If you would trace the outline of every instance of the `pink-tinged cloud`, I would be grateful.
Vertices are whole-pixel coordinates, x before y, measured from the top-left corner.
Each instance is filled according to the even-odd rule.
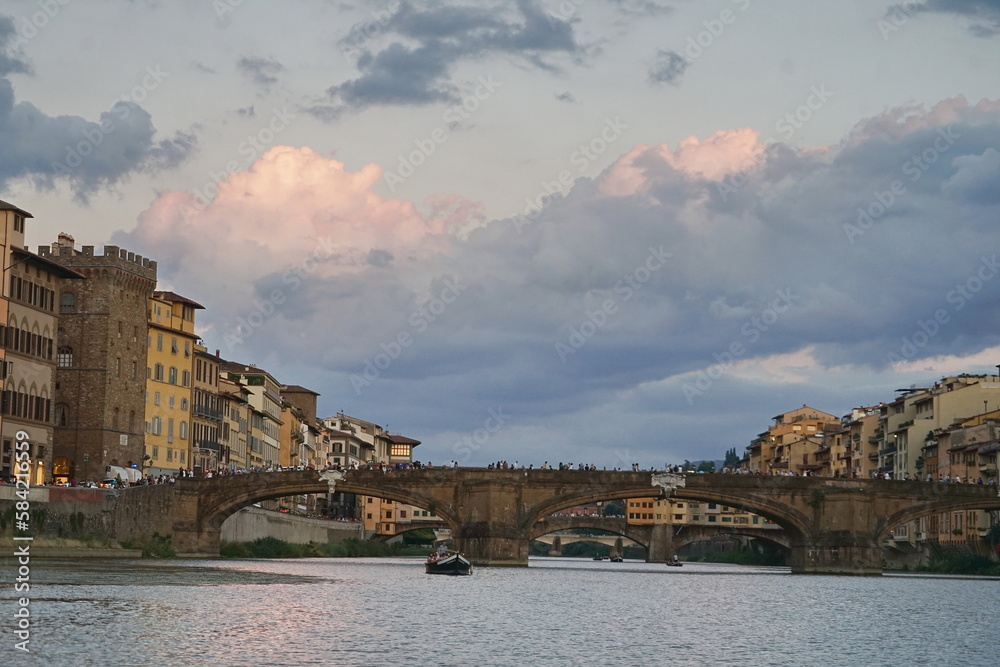
[[[205,204],[187,192],[168,191],[160,195],[141,216],[127,243],[148,249],[169,264],[199,272],[207,261],[217,269],[230,269],[243,277],[280,270],[318,248],[335,248],[332,260],[325,263],[323,273],[330,274],[358,271],[368,264],[372,252],[399,257],[426,256],[447,250],[453,233],[477,213],[477,204],[455,197],[428,202],[428,214],[421,214],[411,202],[384,198],[371,191],[381,177],[382,168],[372,163],[352,173],[340,162],[326,158],[309,149],[280,146],[270,149],[246,171],[235,173],[219,184],[214,199]]]
[[[875,137],[889,137],[897,139],[922,129],[943,127],[957,122],[969,122],[974,124],[995,122],[996,116],[1000,111],[1000,100],[983,99],[975,105],[970,105],[964,96],[959,96],[941,101],[928,110],[920,105],[909,105],[892,108],[874,117],[860,121],[855,127],[845,141],[846,145],[851,146],[863,143]]]
[[[625,196],[641,192],[650,182],[648,172],[651,167],[665,165],[688,176],[715,181],[720,180],[728,174],[744,169],[758,160],[766,147],[759,141],[759,133],[748,128],[726,131],[718,131],[703,141],[693,136],[683,139],[673,151],[666,142],[655,146],[637,145],[621,157],[598,178],[598,187],[603,194],[613,196]]]

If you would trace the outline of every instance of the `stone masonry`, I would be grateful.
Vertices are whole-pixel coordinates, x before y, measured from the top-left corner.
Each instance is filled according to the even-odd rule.
[[[141,466],[144,450],[147,347],[147,305],[156,283],[156,262],[115,246],[105,245],[103,254],[95,254],[93,245],[74,250],[72,237],[62,233],[52,247],[41,246],[37,254],[86,275],[86,280],[76,281],[64,291],[59,307],[58,349],[61,354],[56,374],[56,401],[53,451],[55,472],[79,480],[103,480],[108,465],[127,467],[133,462]]]

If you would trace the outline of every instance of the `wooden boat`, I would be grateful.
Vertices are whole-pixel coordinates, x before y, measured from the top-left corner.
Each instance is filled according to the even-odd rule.
[[[682,567],[683,564],[679,561],[669,561],[665,563],[667,566],[678,567]]]
[[[622,556],[618,555],[615,555],[610,558],[610,562],[623,562],[624,560]]]
[[[605,555],[597,555],[593,556],[593,561],[602,561],[609,560],[609,556]]]
[[[463,575],[471,575],[473,572],[473,564],[461,554],[457,552],[448,551],[443,553],[434,552],[428,558],[425,564],[425,573],[430,574]]]

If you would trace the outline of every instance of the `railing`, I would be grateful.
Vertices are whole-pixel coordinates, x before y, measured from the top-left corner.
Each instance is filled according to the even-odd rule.
[[[222,417],[222,413],[221,410],[195,404],[193,410],[193,415],[201,417],[221,421]]]
[[[195,448],[199,448],[203,450],[218,452],[220,451],[220,445],[217,441],[205,440],[195,440],[194,442]]]

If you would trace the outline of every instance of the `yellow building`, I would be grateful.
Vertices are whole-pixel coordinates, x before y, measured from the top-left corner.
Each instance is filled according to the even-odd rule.
[[[191,445],[194,351],[198,338],[195,334],[195,310],[204,308],[200,304],[172,292],[156,291],[149,301],[149,325],[147,347],[146,437],[147,475],[176,474],[181,469],[192,470],[195,464],[192,458]]]
[[[827,428],[840,429],[840,418],[804,405],[802,407],[773,417],[774,423],[769,429],[758,436],[747,448],[748,470],[765,474],[781,474],[810,472],[815,471],[816,462],[815,455],[824,442],[816,436],[822,436]],[[802,457],[803,453],[807,455],[804,463]],[[794,448],[791,443],[799,443]]]
[[[194,344],[194,355],[191,453],[194,468],[206,471],[216,471],[228,467],[229,448],[221,442],[222,413],[219,392],[219,368],[222,361],[218,356],[208,353],[205,347],[199,344]]]
[[[258,367],[225,360],[219,369],[231,380],[245,387],[249,392],[248,398],[251,409],[248,438],[251,460],[254,466],[272,468],[279,466],[280,434],[282,423],[281,415],[283,402],[280,391],[282,385],[266,371]]]
[[[230,379],[227,374],[219,374],[219,401],[222,417],[220,437],[220,445],[225,448],[226,455],[223,465],[230,471],[245,470],[263,463],[260,458],[255,462],[251,461],[249,442],[249,391],[239,383]]]

